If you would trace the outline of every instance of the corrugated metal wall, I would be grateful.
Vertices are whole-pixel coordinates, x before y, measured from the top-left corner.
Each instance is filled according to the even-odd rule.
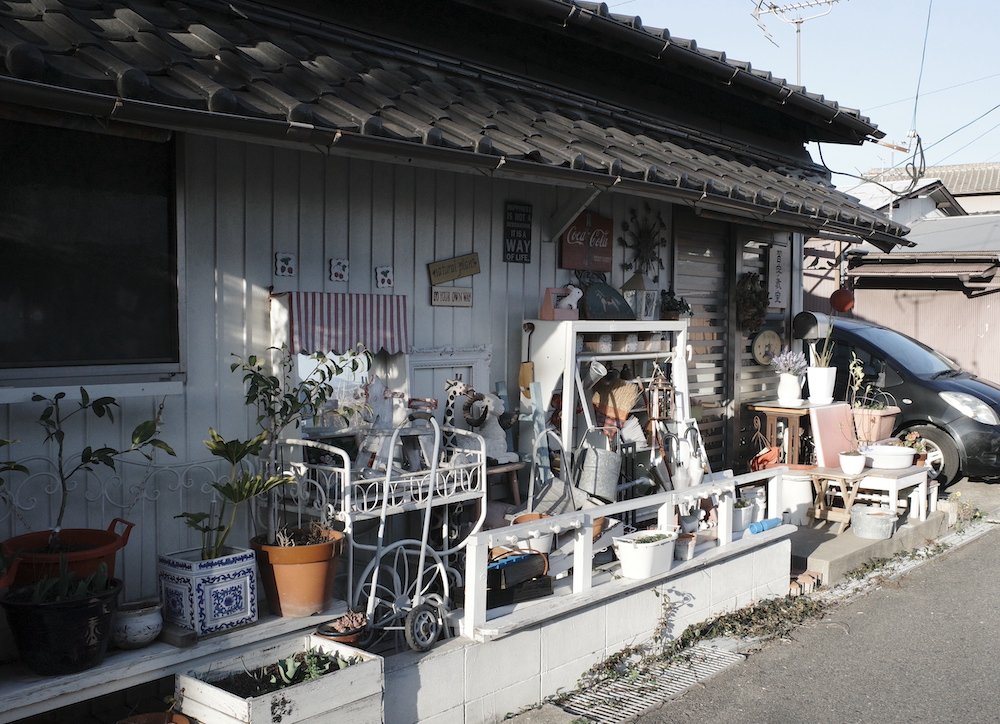
[[[970,298],[965,293],[954,290],[865,289],[859,287],[855,291],[856,301],[853,316],[900,331],[943,353],[971,372],[989,380],[1000,381],[1000,357],[996,352],[1000,336],[1000,295],[992,293]]]

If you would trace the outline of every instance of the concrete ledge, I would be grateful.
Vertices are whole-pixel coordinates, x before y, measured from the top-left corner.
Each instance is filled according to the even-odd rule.
[[[907,524],[899,526],[891,538],[883,540],[872,540],[860,538],[854,535],[850,527],[843,533],[838,535],[835,530],[839,524],[835,522],[824,522],[816,527],[803,526],[790,535],[793,568],[815,571],[821,574],[823,584],[828,585],[842,579],[847,572],[857,569],[869,560],[877,557],[888,558],[899,552],[923,547],[943,536],[947,530],[947,518],[940,510],[929,514],[926,521],[921,522],[911,519]]]

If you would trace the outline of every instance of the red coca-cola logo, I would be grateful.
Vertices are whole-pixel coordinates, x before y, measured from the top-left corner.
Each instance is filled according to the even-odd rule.
[[[591,212],[586,212],[575,219],[562,236],[562,253],[561,264],[562,268],[598,271],[611,271],[612,263],[612,221]]]
[[[580,227],[575,223],[565,232],[567,245],[581,245],[599,248],[610,246],[610,231],[602,228],[595,228],[584,226]]]

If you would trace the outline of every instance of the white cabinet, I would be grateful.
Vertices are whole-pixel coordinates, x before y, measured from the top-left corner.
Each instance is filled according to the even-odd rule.
[[[593,409],[589,390],[581,397],[580,393],[589,362],[596,361],[619,370],[626,364],[639,382],[648,382],[657,364],[673,387],[674,419],[687,421],[690,417],[690,406],[686,360],[688,332],[688,320],[663,321],[580,320],[572,321],[526,320],[526,324],[533,325],[525,355],[533,362],[535,381],[540,384],[541,399],[534,403],[548,407],[553,393],[562,388],[559,433],[565,447],[573,450],[579,445],[587,427],[587,415],[575,415],[578,403],[585,405],[593,420]],[[644,407],[636,415],[644,427],[647,422]],[[526,448],[522,440],[522,452],[530,452],[530,440]]]

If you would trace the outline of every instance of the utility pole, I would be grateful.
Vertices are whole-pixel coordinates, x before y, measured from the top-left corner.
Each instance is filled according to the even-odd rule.
[[[805,21],[815,19],[828,14],[832,11],[832,5],[840,0],[811,0],[780,6],[776,5],[765,0],[758,0],[752,14],[760,28],[771,42],[777,45],[773,38],[767,30],[761,18],[762,15],[773,14],[784,22],[795,26],[796,36],[796,84],[802,86],[801,71],[801,26]],[[800,11],[805,8],[828,6],[826,10],[807,17],[802,17]],[[794,12],[796,17],[789,17]]]

